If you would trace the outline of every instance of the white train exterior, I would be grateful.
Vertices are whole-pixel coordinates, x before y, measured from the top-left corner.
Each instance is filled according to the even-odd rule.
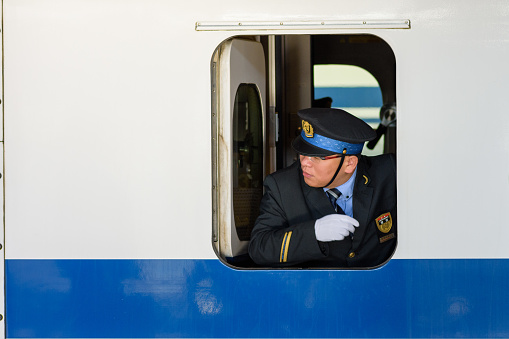
[[[284,337],[509,337],[509,246],[509,115],[507,111],[509,68],[509,4],[505,1],[293,1],[221,2],[148,0],[3,0],[2,21],[2,189],[4,230],[2,243],[5,306],[0,323],[6,338]],[[311,105],[312,40],[359,36],[381,40],[394,52],[394,92],[387,95],[397,100],[397,131],[393,133],[398,169],[398,245],[392,258],[380,268],[347,270],[272,269],[263,267],[238,267],[230,259],[244,252],[247,241],[238,240],[233,224],[231,108],[234,99],[227,89],[243,83],[256,84],[262,103],[264,174],[284,165],[292,161],[290,152],[277,156],[280,135],[291,137],[274,114],[286,114],[288,125],[298,109]],[[249,79],[251,51],[238,63],[223,52],[247,41],[263,55],[260,79]],[[284,104],[280,112],[277,103],[280,93]],[[284,81],[278,77],[284,64]]]

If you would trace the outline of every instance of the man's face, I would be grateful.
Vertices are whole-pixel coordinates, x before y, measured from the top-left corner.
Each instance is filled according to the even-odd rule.
[[[323,187],[328,184],[334,175],[341,161],[341,157],[324,160],[322,160],[318,157],[309,157],[300,155],[300,161],[304,179],[307,185],[314,187]],[[341,169],[335,179],[327,188],[331,188],[336,187],[346,182],[350,177],[353,172],[350,172],[346,166],[350,157],[347,156]]]

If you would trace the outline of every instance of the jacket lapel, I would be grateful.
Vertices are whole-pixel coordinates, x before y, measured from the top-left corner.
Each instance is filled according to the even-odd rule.
[[[363,162],[359,161],[358,170],[353,193],[353,217],[358,220],[360,225],[355,232],[353,238],[353,250],[355,250],[360,244],[364,236],[366,230],[370,223],[369,217],[372,203],[373,188],[369,186],[371,179],[367,171]]]

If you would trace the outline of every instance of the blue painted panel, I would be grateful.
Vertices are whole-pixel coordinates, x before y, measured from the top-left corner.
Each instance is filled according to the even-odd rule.
[[[317,99],[325,97],[330,97],[333,99],[332,106],[341,108],[350,107],[380,107],[383,105],[383,101],[381,91],[379,87],[314,87],[314,98]]]
[[[6,260],[6,317],[8,338],[64,338],[221,337],[490,337],[509,337],[509,260],[457,260],[393,260],[380,269],[367,271],[293,271],[235,270],[225,266],[217,260]]]

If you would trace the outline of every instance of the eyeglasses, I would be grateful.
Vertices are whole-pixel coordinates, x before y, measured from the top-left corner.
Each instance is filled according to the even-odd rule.
[[[324,160],[328,160],[338,158],[343,156],[343,154],[339,154],[335,155],[327,156],[319,157],[304,156],[310,159],[313,163],[318,163]]]

